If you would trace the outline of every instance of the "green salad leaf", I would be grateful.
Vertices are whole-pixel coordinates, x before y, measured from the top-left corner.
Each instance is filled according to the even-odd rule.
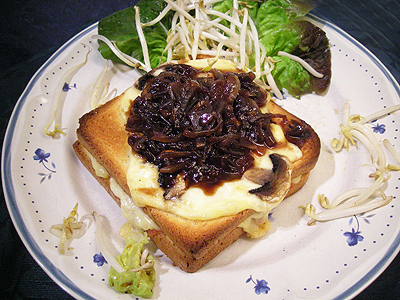
[[[286,50],[278,50],[294,54],[304,60],[317,71],[326,75],[321,78],[312,76],[298,63],[286,57],[273,56],[275,63],[275,67],[272,74],[279,89],[287,89],[288,93],[297,98],[304,94],[314,92],[318,94],[324,93],[329,85],[331,74],[331,59],[329,48],[329,43],[323,31],[309,22],[305,21],[297,21],[292,24],[286,25],[295,27],[294,31],[299,33],[294,36],[292,41],[296,39],[298,42],[289,44],[295,46],[290,51]]]
[[[138,234],[125,237],[126,239],[126,245],[121,255],[117,257],[117,260],[121,266],[126,270],[122,272],[118,272],[112,267],[110,268],[109,277],[109,285],[117,291],[121,293],[129,293],[141,297],[150,298],[153,294],[152,290],[154,285],[155,279],[154,259],[151,255],[147,255],[146,262],[150,267],[142,268],[141,262],[143,251],[143,246],[148,243],[147,234],[143,233],[138,239]]]
[[[304,93],[311,92],[312,90],[310,79],[310,74],[298,63],[286,57],[272,57],[276,60],[274,71],[273,69],[272,74],[277,85],[280,90],[286,88],[289,94],[295,96],[299,96]]]
[[[239,10],[246,7],[257,29],[259,39],[265,49],[267,57],[274,58],[274,68],[272,75],[276,84],[280,90],[286,90],[293,96],[299,98],[304,94],[314,92],[318,94],[324,93],[330,84],[331,72],[331,59],[328,39],[324,31],[303,18],[313,7],[308,0],[238,0]],[[143,62],[142,49],[135,25],[135,9],[131,7],[107,17],[99,22],[99,34],[115,42],[119,50]],[[170,11],[158,23],[152,26],[143,28],[147,43],[151,66],[153,68],[166,61],[166,54],[164,50],[167,44],[168,31],[171,27],[174,11]],[[167,5],[163,0],[143,0],[138,3],[141,13],[141,22],[145,23],[156,18]],[[298,62],[285,58],[279,54],[279,50],[300,57],[319,73],[324,74],[322,78],[314,77]],[[213,4],[212,9],[225,14],[232,13],[233,0],[223,0]],[[104,57],[115,61],[119,60],[104,43],[100,42],[100,51]],[[257,58],[250,55],[248,61],[248,68],[254,68]],[[187,25],[188,35],[194,30],[192,25]],[[221,20],[221,25],[230,26],[228,20]],[[210,16],[215,20],[217,16]]]
[[[110,40],[115,41],[118,49],[131,56],[143,61],[143,56],[142,49],[136,28],[135,21],[135,11],[134,7],[129,7],[100,20],[98,27],[98,34],[106,37]],[[163,18],[162,21],[149,27],[144,27],[143,30],[148,45],[151,67],[153,68],[166,61],[166,56],[163,52],[167,43],[167,31],[170,27],[171,21],[170,15]],[[163,0],[141,0],[137,5],[140,9],[141,22],[145,23],[150,21],[157,17],[161,11],[165,8],[166,4]],[[121,62],[105,43],[99,41],[99,50],[103,57],[111,60],[115,62]]]
[[[260,40],[266,50],[266,55],[272,57],[276,63],[272,74],[277,85],[280,90],[285,89],[293,96],[297,98],[304,94],[314,92],[321,94],[326,90],[330,82],[331,73],[330,69],[331,67],[329,46],[329,42],[324,32],[318,27],[307,21],[301,20],[313,7],[308,1],[294,0],[280,0],[246,1],[240,1],[241,7],[247,7],[250,15],[253,19],[257,28]],[[285,57],[277,57],[278,51],[282,51],[296,55],[304,59],[317,71],[326,75],[321,79],[312,76],[297,62]],[[226,0],[214,4],[213,8],[221,12],[226,12],[233,4],[233,0]]]
[[[292,20],[295,20],[297,17],[305,15],[303,13],[299,15],[294,8],[294,6],[290,6],[289,1],[266,1],[261,5],[257,11],[256,24],[259,33],[259,37],[262,43],[266,48],[267,56],[271,56],[276,55],[278,51],[292,52],[294,48],[300,42],[299,29],[297,26],[293,26]]]

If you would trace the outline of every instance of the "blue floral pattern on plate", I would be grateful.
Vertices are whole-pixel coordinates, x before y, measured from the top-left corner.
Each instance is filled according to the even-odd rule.
[[[41,173],[43,172],[38,173],[38,175],[42,176],[40,183],[41,183],[47,178],[49,181],[51,178],[52,174],[56,173],[54,161],[50,163],[52,168],[48,167],[46,164],[50,162],[47,160],[50,156],[51,155],[50,153],[46,153],[43,149],[39,148],[37,148],[33,157],[33,159],[38,161],[39,163],[43,165],[43,167],[49,172],[45,173]]]
[[[374,216],[374,214],[369,215],[365,216],[365,213],[364,213],[357,216],[353,216],[349,221],[349,225],[351,226],[355,220],[357,224],[355,228],[353,227],[350,232],[349,230],[342,234],[347,237],[347,242],[349,246],[354,246],[358,244],[358,242],[362,242],[365,238],[361,235],[359,218],[364,219],[365,223],[370,224],[370,222],[368,219]]]
[[[386,128],[385,124],[381,124],[377,123],[372,126],[373,132],[382,134],[385,133],[386,129]]]
[[[67,84],[69,83],[65,82],[62,89],[64,91],[62,92],[67,92],[73,88],[77,89],[77,86],[75,82],[73,85],[69,85]]]
[[[97,264],[98,267],[103,266],[103,264],[108,264],[107,260],[104,257],[101,252],[98,254],[96,253],[93,257],[93,262]]]
[[[347,240],[346,240],[349,246],[354,246],[358,244],[358,242],[360,242],[364,240],[364,238],[361,234],[361,231],[358,230],[358,227],[356,231],[353,227],[351,232],[348,231],[344,233],[344,237],[345,235],[347,238]]]
[[[246,283],[252,282],[255,286],[254,287],[255,292],[257,295],[264,294],[268,294],[269,290],[270,292],[270,288],[268,285],[268,281],[267,283],[264,279],[260,280],[256,279],[256,281],[255,282],[251,275],[250,276],[246,281]]]

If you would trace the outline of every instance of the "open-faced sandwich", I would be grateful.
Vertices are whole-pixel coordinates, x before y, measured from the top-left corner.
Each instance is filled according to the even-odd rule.
[[[122,208],[122,212],[131,225],[147,232],[150,238],[178,267],[187,272],[194,272],[198,270],[245,233],[251,237],[262,237],[269,229],[268,213],[286,197],[295,193],[306,183],[309,173],[317,162],[320,150],[320,141],[313,129],[302,120],[286,111],[269,98],[267,92],[254,82],[254,73],[241,73],[231,61],[219,60],[209,69],[207,58],[174,64],[163,65],[142,76],[121,95],[81,117],[74,149],[80,160]]]
[[[277,105],[271,97],[282,99],[289,94],[297,98],[308,93],[322,94],[326,92],[331,78],[329,42],[323,30],[301,18],[312,8],[307,2],[299,1],[198,1],[145,0],[132,7],[116,13],[100,21],[98,25],[98,34],[92,37],[99,41],[99,50],[103,57],[117,64],[124,63],[130,67],[142,69],[145,73],[120,95],[80,117],[74,150],[83,164],[117,202],[129,224],[121,229],[125,232],[134,227],[144,233],[139,243],[146,242],[148,237],[173,263],[185,272],[196,272],[244,234],[254,238],[263,236],[270,228],[269,213],[287,197],[295,193],[304,186],[319,157],[320,139],[306,122]],[[134,266],[123,265],[116,273],[110,266],[110,285],[120,292],[132,292],[139,296],[151,296],[151,292],[138,292],[140,281],[124,275],[124,270],[138,270],[154,281],[154,269],[147,268],[146,252],[137,251],[143,262]],[[128,290],[127,285],[136,285],[136,289]]]
[[[288,95],[298,98],[309,93],[321,95],[327,92],[331,77],[331,59],[328,39],[322,29],[303,18],[310,8],[307,1],[230,1],[200,1],[142,0],[135,6],[116,13],[100,21],[97,35],[91,37],[98,40],[100,54],[117,65],[122,63],[146,72],[120,95],[80,117],[74,149],[81,162],[119,205],[127,222],[120,230],[126,244],[121,255],[116,258],[116,251],[107,251],[111,262],[109,282],[118,292],[134,294],[141,297],[151,297],[155,279],[154,259],[143,246],[150,240],[178,267],[185,272],[196,272],[243,235],[253,238],[263,237],[270,228],[269,213],[286,198],[294,194],[304,186],[320,155],[320,138],[309,124],[279,106],[274,99],[284,100]],[[323,194],[317,197],[325,211],[318,213],[310,202],[303,208],[311,224],[360,213],[385,205],[391,201],[380,189],[389,178],[388,171],[398,170],[399,166],[387,165],[379,141],[361,125],[400,108],[389,108],[365,118],[350,114],[349,106],[344,106],[345,125],[341,125],[342,137],[331,144],[337,152],[355,142],[353,136],[361,136],[361,141],[367,143],[376,172],[369,175],[375,181],[371,187],[354,189],[340,195],[330,203]],[[98,246],[101,253],[104,240],[99,238],[102,227],[99,216],[94,212]],[[53,116],[49,124],[55,124],[55,132],[45,132],[53,137],[63,132]],[[399,162],[398,154],[386,141],[385,145]],[[376,201],[368,201],[371,196],[382,196]],[[76,206],[69,216],[76,215]]]

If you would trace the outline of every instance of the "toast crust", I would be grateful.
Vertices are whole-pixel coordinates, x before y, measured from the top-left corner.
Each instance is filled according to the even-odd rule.
[[[303,155],[300,159],[292,163],[292,177],[296,177],[310,172],[315,166],[318,160],[320,152],[321,145],[320,140],[317,134],[310,125],[307,124],[307,128],[310,134],[310,136],[307,141],[307,142],[302,145],[298,145]],[[294,120],[299,122],[303,121],[301,119],[287,111],[272,100],[268,104],[268,108],[271,113],[278,114],[283,114],[287,116],[288,120]]]
[[[126,175],[128,163],[128,154],[131,149],[127,141],[129,134],[125,129],[124,119],[120,112],[120,101],[124,94],[121,94],[103,105],[93,110],[82,116],[79,120],[79,127],[77,130],[77,135],[78,139],[84,148],[89,151],[92,156],[107,170],[111,177],[115,178],[116,180],[126,193],[129,194],[129,188],[127,182]]]
[[[238,239],[245,231],[238,225],[255,212],[251,210],[247,210],[233,216],[223,217],[216,220],[204,221],[192,221],[152,207],[147,207],[142,208],[160,228],[160,230],[147,230],[149,238],[173,261],[173,263],[186,272],[195,272],[216,256],[227,247]],[[91,174],[103,187],[110,195],[120,207],[120,199],[114,195],[110,188],[110,179],[97,176],[87,152],[79,140],[73,144],[74,150],[79,159],[86,168]],[[301,176],[300,181],[293,183],[286,197],[292,195],[302,188],[308,178],[309,172]]]
[[[193,273],[197,271],[221,252],[233,243],[240,238],[244,231],[241,227],[236,227],[225,235],[213,240],[209,245],[208,243],[207,251],[205,251],[203,256],[194,257],[186,252],[177,247],[173,241],[163,232],[159,230],[149,230],[148,235],[151,239],[157,246],[160,245],[163,247],[163,251],[171,260],[174,264],[184,271],[189,273]]]
[[[251,210],[246,210],[232,216],[227,216],[212,220],[202,221],[189,220],[153,207],[146,206],[142,209],[159,226],[160,230],[148,230],[148,234],[151,239],[178,267],[187,272],[195,272],[212,259],[242,235],[244,231],[239,225],[255,212]],[[101,164],[118,183],[126,193],[130,193],[126,176],[129,153],[131,149],[127,142],[129,132],[125,131],[125,120],[121,110],[120,103],[123,95],[120,95],[98,108],[89,112],[80,118],[77,133],[78,139],[73,146],[75,152],[82,163],[120,206],[120,201],[113,193],[110,188],[110,179],[97,177],[88,152]],[[292,164],[292,178],[301,176],[299,182],[293,183],[286,197],[294,194],[306,183],[309,173],[315,165],[319,157],[320,145],[319,137],[307,123],[307,128],[311,134],[306,143],[300,146],[303,156],[297,161]],[[271,113],[284,114],[291,120],[302,121],[299,118],[289,113],[273,101],[269,101],[268,108]]]

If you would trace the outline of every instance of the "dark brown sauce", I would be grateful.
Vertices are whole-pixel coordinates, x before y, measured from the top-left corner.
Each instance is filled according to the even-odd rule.
[[[255,77],[253,73],[235,73],[212,70],[204,76],[190,65],[163,65],[164,71],[157,76],[150,72],[139,79],[136,87],[142,90],[141,95],[133,101],[126,127],[131,134],[128,139],[129,146],[149,162],[157,166],[159,170],[159,185],[166,191],[165,196],[181,190],[183,180],[178,180],[178,175],[184,178],[183,187],[195,186],[201,188],[206,195],[213,195],[224,182],[240,179],[245,171],[253,166],[254,156],[262,156],[270,149],[278,146],[270,129],[271,122],[284,122],[285,116],[266,113],[262,113],[260,108],[266,104],[267,98],[266,92],[254,82]],[[302,137],[301,124],[295,124],[291,127],[286,123],[294,140]],[[154,196],[155,190],[144,190],[148,194]]]
[[[200,188],[206,196],[212,196],[215,194],[219,187],[220,187],[227,181],[220,181],[215,184],[203,184],[199,183],[192,186],[195,187]]]

